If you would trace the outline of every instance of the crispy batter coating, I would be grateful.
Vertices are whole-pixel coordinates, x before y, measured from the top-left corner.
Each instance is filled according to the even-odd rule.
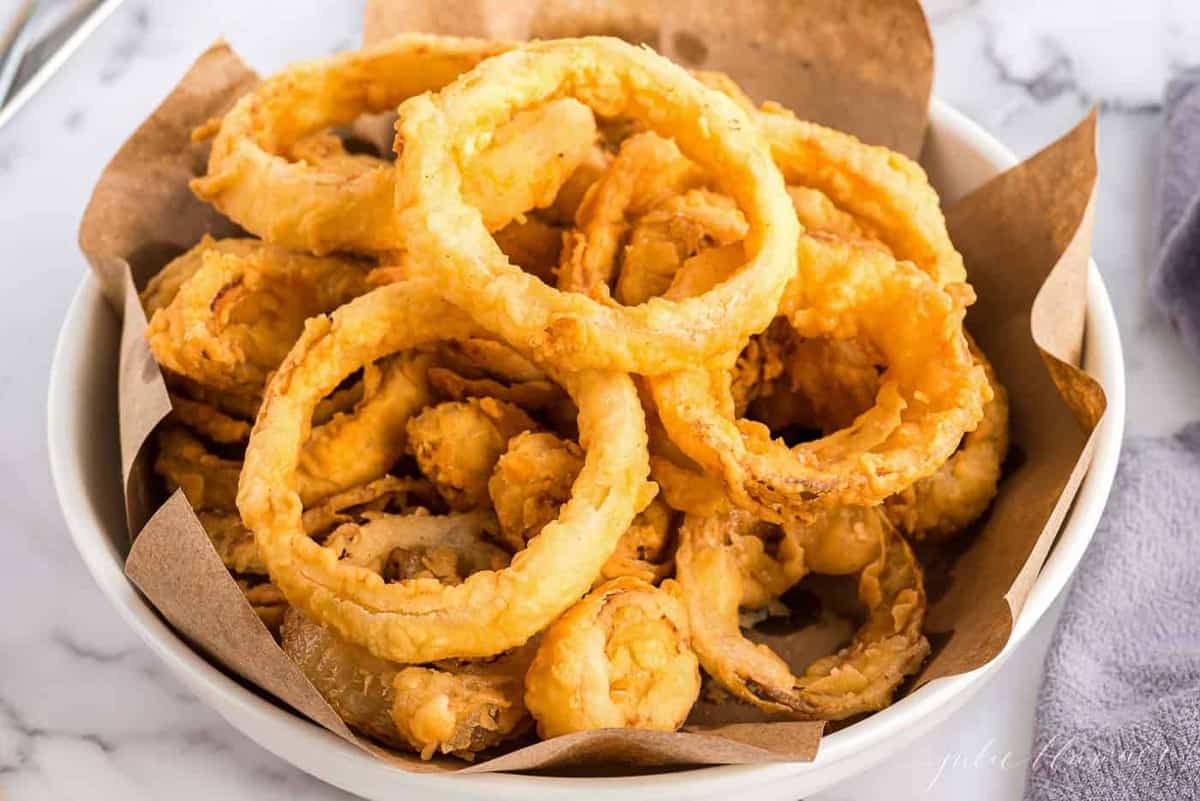
[[[576,214],[576,228],[565,240],[558,276],[558,288],[579,293],[604,302],[609,300],[621,245],[635,219],[678,194],[703,185],[705,174],[682,154],[673,142],[649,131],[631,137],[624,142],[613,162],[587,192]]]
[[[157,361],[165,368],[220,391],[252,395],[261,391],[269,374],[278,366],[300,333],[307,317],[331,310],[367,290],[365,263],[342,258],[306,256],[261,243],[247,252],[232,252],[202,241],[199,267],[179,287],[169,304],[155,311],[144,334]],[[159,302],[165,287],[158,286],[152,302]],[[179,258],[191,262],[191,252]],[[170,264],[163,272],[175,273]]]
[[[489,397],[512,404],[532,413],[543,413],[554,429],[571,429],[577,413],[565,390],[543,371],[506,345],[487,339],[441,342],[435,351],[436,359],[428,374],[430,383],[443,398],[458,401]]]
[[[984,369],[992,390],[991,400],[985,405],[979,426],[965,434],[957,451],[933,474],[888,499],[884,508],[890,520],[902,531],[913,539],[943,540],[963,530],[981,516],[995,497],[1003,463],[1009,444],[1009,408],[1007,391],[999,381],[990,362],[972,340],[972,351],[977,363]]]
[[[812,662],[801,676],[794,676],[785,662],[765,647],[752,644],[740,631],[738,614],[748,584],[733,542],[740,524],[736,518],[688,516],[681,529],[681,542],[676,557],[679,583],[692,627],[693,645],[706,672],[736,696],[770,712],[783,712],[799,719],[835,720],[888,706],[898,684],[917,669],[930,648],[921,630],[926,605],[921,571],[905,541],[889,526],[885,527],[874,558],[859,574],[859,596],[869,614],[849,645],[834,655]]]
[[[241,462],[212,454],[203,442],[180,426],[162,426],[157,430],[158,454],[153,468],[165,481],[169,491],[181,489],[192,507],[198,509],[235,510]]]
[[[191,182],[194,193],[264,240],[299,250],[324,253],[339,250],[370,252],[394,250],[404,244],[397,223],[396,174],[392,163],[368,157],[338,155],[327,138],[311,139],[329,128],[353,122],[360,115],[394,110],[403,99],[442,87],[484,59],[511,46],[502,42],[407,34],[365,49],[295,64],[259,83],[225,115],[213,142],[207,175]],[[519,113],[498,130],[486,148],[472,159],[463,181],[464,199],[480,211],[489,230],[496,230],[530,210],[551,204],[563,183],[588,155],[595,137],[595,121],[590,111],[578,103],[564,98]],[[295,114],[297,106],[305,107],[306,114]]]
[[[249,437],[251,426],[250,422],[228,415],[215,406],[168,391],[172,409],[167,419],[171,423],[190,428],[213,442],[224,444],[244,443]]]
[[[423,347],[440,340],[479,336],[479,330],[468,316],[442,300],[436,288],[424,282],[413,281],[387,285],[352,301],[329,316],[314,318],[271,382],[247,450],[238,500],[238,509],[254,535],[271,577],[291,604],[382,658],[420,664],[437,659],[491,656],[526,642],[584,594],[646,498],[648,463],[644,415],[631,379],[623,373],[582,371],[556,376],[579,408],[578,426],[585,464],[558,516],[502,571],[480,571],[454,587],[421,578],[387,584],[371,570],[337,562],[336,555],[305,536],[299,499],[293,488],[307,423],[316,402],[361,366],[400,351]]]
[[[661,589],[629,576],[602,584],[556,620],[545,633],[526,677],[525,703],[536,720],[539,734],[544,738],[600,728],[640,728],[673,731],[682,726],[699,694],[700,680],[697,657],[690,647],[688,618],[670,582]]]
[[[673,571],[674,517],[669,506],[656,496],[636,517],[618,542],[617,547],[602,568],[597,582],[624,577],[631,577],[654,584],[667,577]]]
[[[428,357],[421,354],[399,354],[363,368],[363,395],[351,411],[337,413],[322,425],[313,428],[301,452],[297,474],[298,492],[306,507],[329,496],[382,477],[405,452],[405,427],[412,415],[426,405],[432,397],[425,379]],[[195,510],[234,510],[241,462],[211,453],[205,443],[181,426],[170,426],[159,429],[159,453],[154,468],[166,481],[169,491],[181,487]]]
[[[434,494],[432,486],[424,480],[387,476],[337,494],[306,510],[303,517],[304,529],[309,536],[321,537],[335,527],[366,520],[371,513],[412,511],[428,503]],[[259,555],[253,534],[243,524],[236,512],[201,509],[196,514],[218,555],[231,571],[242,574],[266,575],[267,570]]]
[[[728,197],[706,190],[696,189],[667,198],[638,219],[633,225],[621,261],[615,289],[615,297],[622,305],[637,305],[665,293],[683,262],[705,249],[736,243],[744,239],[747,229],[745,218]]]
[[[951,242],[937,195],[921,167],[912,160],[886,148],[864,144],[851,135],[796,118],[792,112],[768,102],[755,117],[788,184],[807,187],[821,192],[839,209],[851,215],[868,236],[882,242],[897,260],[911,261],[933,278],[940,287],[967,281],[962,258]]]
[[[571,496],[571,489],[584,463],[584,454],[577,444],[546,432],[525,432],[510,440],[508,448],[498,461],[487,486],[500,528],[500,538],[514,552],[524,549],[529,541],[538,535],[546,524],[557,518],[561,505]],[[639,512],[600,571],[597,582],[624,576],[633,576],[649,582],[657,582],[670,573],[671,565],[670,545],[672,530],[670,508],[656,497]]]
[[[486,662],[441,663],[427,666],[405,666],[383,660],[308,619],[295,608],[285,614],[281,635],[283,649],[344,721],[355,730],[391,746],[419,753],[426,760],[440,752],[466,759],[526,730],[530,722],[523,700],[523,675],[533,651],[531,645]]]
[[[407,428],[409,452],[414,456],[422,473],[430,479],[452,509],[469,510],[484,507],[488,498],[488,482],[497,461],[504,452],[511,438],[522,432],[536,428],[536,423],[517,406],[490,398],[472,398],[466,401],[444,402],[428,408],[409,421]]]
[[[588,191],[605,172],[612,162],[612,156],[602,142],[596,141],[585,158],[563,184],[552,204],[544,210],[545,216],[553,222],[561,226],[569,227],[574,224],[578,211]]]
[[[491,543],[485,532],[495,531],[495,521],[491,516],[480,512],[446,515],[433,515],[419,511],[403,515],[365,512],[361,521],[344,523],[330,534],[324,544],[342,563],[368,569],[383,576],[385,580],[396,581],[421,578],[431,578],[448,585],[461,584],[466,577],[482,570],[501,570],[509,564],[509,553]]]
[[[660,56],[609,36],[534,42],[483,61],[469,75],[438,92],[409,98],[400,107],[397,134],[404,142],[397,169],[397,196],[406,201],[400,219],[407,247],[435,276],[444,295],[506,340],[555,364],[570,364],[573,369],[610,369],[643,373],[683,369],[701,363],[730,362],[748,335],[767,326],[793,268],[795,239],[800,231],[783,184],[763,140],[741,108]],[[578,98],[601,116],[626,116],[672,139],[682,153],[729,193],[748,222],[743,259],[734,275],[702,295],[676,302],[656,299],[632,308],[548,286],[510,263],[467,205],[460,189],[468,143],[485,136],[514,111],[562,95]],[[598,192],[593,185],[583,206]]]
[[[362,396],[351,410],[335,414],[326,422],[312,429],[300,455],[297,478],[301,501],[307,506],[322,498],[381,477],[390,470],[406,452],[406,427],[433,398],[427,379],[429,356],[417,353],[401,353],[364,366],[362,381]]]
[[[529,540],[537,536],[546,524],[557,518],[561,506],[570,496],[572,486],[584,464],[584,453],[577,444],[547,432],[525,432],[511,439],[505,451],[497,461],[487,486],[490,498],[499,523],[502,541],[514,552],[524,549]]]
[[[202,266],[204,253],[211,251],[237,256],[249,256],[262,248],[262,242],[249,238],[228,238],[217,240],[206,234],[199,243],[171,261],[150,279],[140,294],[140,299],[148,321],[158,311],[170,305],[182,287]]]
[[[510,261],[550,285],[554,284],[566,229],[546,222],[536,217],[531,216],[521,220],[512,222],[494,233],[494,240]]]
[[[752,415],[774,431],[790,426],[798,426],[829,434],[852,425],[858,416],[872,407],[879,391],[882,358],[871,351],[867,344],[857,340],[837,340],[823,337],[807,338],[797,337],[785,320],[780,320],[758,338],[763,347],[772,353],[780,371],[755,388],[754,399],[749,406]]]
[[[882,252],[814,234],[801,237],[799,270],[780,310],[800,337],[861,338],[882,354],[887,366],[874,405],[849,426],[823,438],[789,447],[762,424],[744,419],[734,421],[729,372],[691,370],[648,378],[660,419],[674,442],[704,469],[722,477],[730,497],[739,505],[773,521],[842,504],[874,505],[936,471],[955,449],[963,434],[977,425],[990,392],[985,375],[972,359],[962,328],[962,296],[940,290],[929,277],[908,262],[897,262]]]

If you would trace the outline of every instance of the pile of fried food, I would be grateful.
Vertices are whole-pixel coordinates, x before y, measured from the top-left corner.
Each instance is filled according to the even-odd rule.
[[[756,107],[726,75],[688,72],[648,50],[603,37],[511,43],[408,34],[364,50],[294,65],[260,83],[194,137],[212,140],[207,171],[191,189],[247,232],[247,238],[205,239],[163,268],[143,290],[148,342],[166,377],[174,409],[158,432],[157,474],[188,497],[213,545],[281,646],[352,729],[398,749],[468,758],[531,730],[544,737],[607,727],[680,728],[707,684],[763,711],[805,720],[837,720],[883,708],[926,658],[924,576],[908,541],[946,541],[983,514],[995,493],[1008,436],[1006,393],[962,326],[973,293],[925,173],[906,157],[803,120],[775,103]],[[778,613],[781,596],[810,573],[855,577],[865,620],[846,646],[798,671],[746,634],[751,621]],[[357,125],[396,112],[394,154],[353,136]]]

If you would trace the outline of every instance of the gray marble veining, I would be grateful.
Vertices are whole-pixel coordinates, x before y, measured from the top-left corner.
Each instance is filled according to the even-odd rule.
[[[163,96],[196,53],[219,34],[228,37],[253,65],[268,71],[290,60],[350,47],[358,39],[360,3],[232,2],[172,3],[129,0],[0,135],[0,291],[11,300],[0,327],[0,417],[7,422],[0,457],[0,502],[6,530],[0,584],[0,797],[7,799],[240,799],[297,801],[346,797],[280,761],[240,735],[180,686],[106,604],[73,550],[51,489],[44,446],[45,386],[57,326],[85,267],[74,246],[77,221],[100,168],[133,126]],[[1094,253],[1115,302],[1129,369],[1129,430],[1163,434],[1200,415],[1200,368],[1190,362],[1145,296],[1162,88],[1170,73],[1200,58],[1200,4],[1178,0],[930,0],[927,5],[938,47],[937,93],[1026,156],[1064,132],[1093,105],[1101,107],[1100,174]],[[870,797],[1011,799],[1017,797],[1029,755],[1033,701],[1052,618],[1050,614],[979,695],[930,736],[871,771],[819,796],[827,801]]]

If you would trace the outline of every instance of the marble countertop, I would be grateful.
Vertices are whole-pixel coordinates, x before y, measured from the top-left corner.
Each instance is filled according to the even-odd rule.
[[[100,169],[134,125],[162,98],[197,53],[217,35],[225,35],[258,69],[271,70],[293,59],[352,47],[358,38],[361,10],[358,3],[231,2],[173,3],[128,0],[0,135],[0,293],[9,300],[0,335],[0,412],[4,434],[0,458],[0,501],[7,533],[0,580],[0,799],[31,799],[330,799],[346,797],[277,759],[232,729],[180,686],[121,621],[96,589],[70,543],[50,482],[44,437],[46,386],[56,330],[86,266],[75,245],[77,222]],[[1197,415],[1200,377],[1145,296],[1163,83],[1172,72],[1200,57],[1200,5],[1162,0],[1127,3],[1116,0],[931,0],[926,4],[939,48],[936,92],[1025,157],[1066,130],[1093,105],[1099,105],[1101,173],[1094,252],[1116,306],[1128,367],[1128,431],[1134,434],[1169,433]],[[1018,797],[1030,751],[1033,705],[1056,607],[978,695],[928,737],[880,766],[816,797],[827,801],[876,797],[1009,799]],[[0,20],[16,6],[15,0],[0,0]]]

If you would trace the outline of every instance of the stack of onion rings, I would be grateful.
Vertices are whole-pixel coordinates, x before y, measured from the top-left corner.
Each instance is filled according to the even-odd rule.
[[[674,730],[686,725],[706,673],[740,702],[797,719],[840,719],[885,707],[926,656],[924,574],[905,538],[935,542],[968,530],[995,496],[1008,443],[1007,393],[962,324],[974,295],[928,179],[913,161],[767,105],[756,107],[728,75],[688,72],[648,50],[603,37],[513,43],[408,34],[361,51],[294,65],[264,80],[194,137],[213,140],[207,171],[191,188],[252,236],[200,242],[153,277],[142,292],[151,349],[165,372],[173,409],[159,433],[156,471],[191,502],[217,554],[286,652],[350,728],[394,748],[471,759],[536,727],[542,738],[612,726]],[[743,630],[777,613],[808,575],[855,576],[865,618],[848,646],[797,673]],[[395,160],[342,137],[363,116],[395,111]]]

